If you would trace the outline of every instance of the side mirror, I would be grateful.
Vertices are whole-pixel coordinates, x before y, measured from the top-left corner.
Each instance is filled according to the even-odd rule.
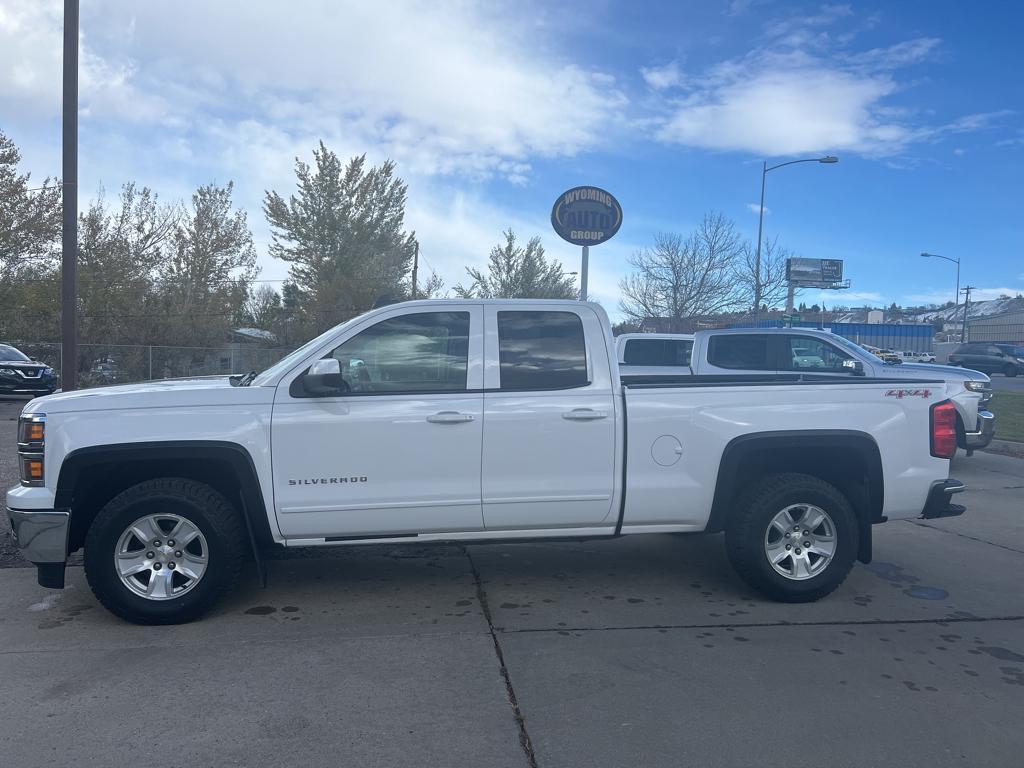
[[[315,361],[306,374],[302,378],[302,385],[306,394],[310,396],[337,396],[349,392],[351,388],[341,375],[340,362],[334,358],[326,358]]]
[[[865,374],[864,366],[862,362],[857,360],[847,359],[842,362],[842,367],[850,372],[853,376],[864,376]]]

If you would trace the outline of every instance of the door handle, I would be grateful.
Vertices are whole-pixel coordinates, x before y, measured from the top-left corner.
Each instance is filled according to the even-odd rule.
[[[578,408],[563,413],[562,418],[568,420],[587,421],[603,419],[607,417],[607,412],[594,410],[587,408]]]
[[[472,414],[467,414],[454,411],[443,411],[426,417],[426,421],[431,423],[446,424],[453,424],[471,422],[475,419]]]

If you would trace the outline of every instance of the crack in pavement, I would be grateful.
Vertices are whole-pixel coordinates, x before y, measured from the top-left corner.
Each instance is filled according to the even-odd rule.
[[[730,623],[676,624],[661,624],[597,627],[514,628],[494,627],[494,631],[503,634],[566,632],[593,632],[670,629],[783,628],[816,627],[927,625],[931,624],[942,626],[953,624],[1011,622],[1024,621],[1024,615],[994,617],[946,617],[927,619],[907,619],[847,620],[791,622]]]
[[[519,734],[519,740],[526,757],[529,768],[537,768],[536,756],[509,672],[505,660],[504,655],[493,620],[482,579],[467,548],[463,546],[462,549],[467,559],[476,585],[477,597],[483,614],[485,618],[499,664],[500,673],[504,681],[509,702],[513,712]]]
[[[988,540],[943,528],[918,520],[907,520],[906,522],[923,527],[948,534],[953,535],[980,543],[982,543],[1013,552],[1024,554],[1024,550],[1017,549],[1009,546],[989,541]]]

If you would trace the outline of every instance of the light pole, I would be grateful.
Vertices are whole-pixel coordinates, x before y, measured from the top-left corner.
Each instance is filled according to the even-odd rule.
[[[818,158],[810,158],[791,161],[768,167],[766,161],[763,162],[758,234],[756,249],[755,264],[754,306],[755,318],[759,315],[761,300],[761,251],[766,177],[768,172],[782,167],[799,163],[814,162],[825,164],[833,164],[838,162],[838,157],[829,155]]]
[[[939,258],[956,264],[957,268],[955,302],[954,315],[953,313],[954,322],[957,315],[957,310],[959,303],[959,299],[960,289],[959,285],[960,281],[960,259],[943,256],[926,252],[922,252],[920,257],[931,258]],[[964,331],[962,327],[961,336],[961,343],[963,343]]]

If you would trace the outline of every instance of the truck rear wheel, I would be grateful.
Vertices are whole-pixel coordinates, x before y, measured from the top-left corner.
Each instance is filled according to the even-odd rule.
[[[785,473],[767,476],[743,497],[726,531],[727,552],[732,565],[745,582],[772,599],[784,602],[811,602],[827,595],[842,583],[852,568],[858,548],[858,529],[856,516],[849,502],[837,488],[821,479],[805,474]]]
[[[181,478],[161,478],[143,482],[120,493],[103,507],[90,527],[85,542],[84,564],[87,579],[98,600],[115,615],[136,624],[175,624],[193,620],[208,610],[237,579],[244,553],[243,523],[236,509],[217,491],[203,483]]]

